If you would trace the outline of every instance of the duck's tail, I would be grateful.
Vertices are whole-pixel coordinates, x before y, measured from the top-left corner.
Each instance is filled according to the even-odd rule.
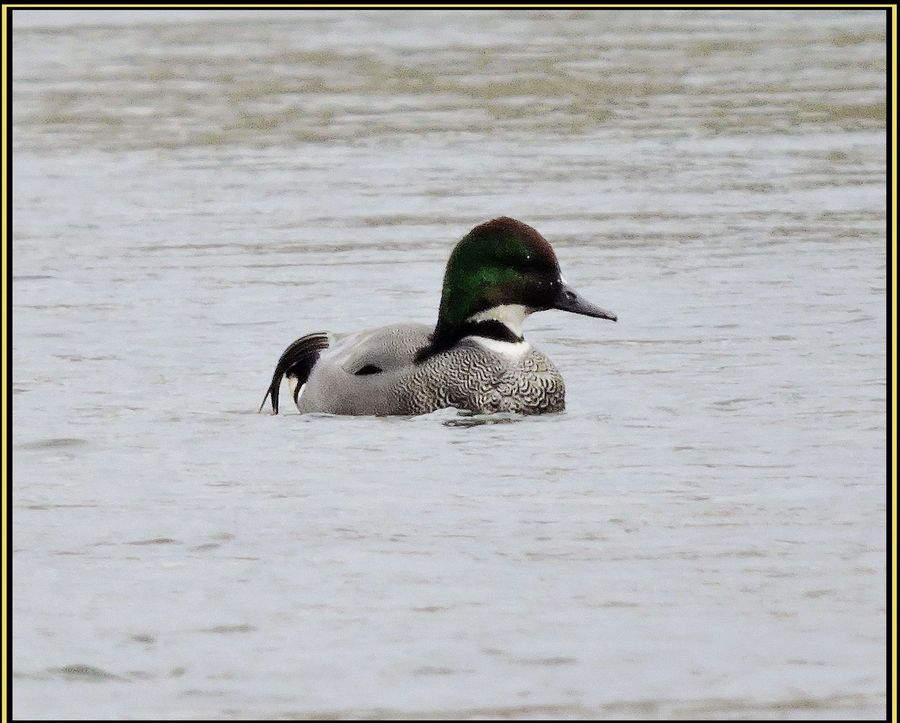
[[[285,375],[290,379],[296,379],[296,383],[293,387],[294,400],[296,404],[302,386],[308,378],[311,371],[318,360],[321,351],[329,347],[329,342],[326,332],[316,332],[302,337],[293,342],[283,353],[278,361],[270,385],[259,409],[261,413],[267,399],[271,397],[273,414],[278,414],[280,385],[282,379]]]

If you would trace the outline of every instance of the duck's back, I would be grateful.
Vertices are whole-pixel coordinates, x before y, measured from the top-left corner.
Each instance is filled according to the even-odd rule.
[[[547,357],[524,342],[513,344],[471,337],[464,338],[451,348],[416,363],[417,356],[430,342],[431,327],[405,323],[339,337],[322,353],[312,370],[297,403],[299,411],[359,415],[416,415],[448,407],[454,407],[480,413],[503,411],[522,413],[540,413],[563,410],[565,389],[561,376]]]
[[[431,328],[418,324],[400,324],[350,334],[334,336],[328,349],[322,352],[311,372],[297,402],[299,411],[359,415],[385,415],[403,413],[395,411],[398,404],[397,395],[413,370],[416,352],[427,345]]]

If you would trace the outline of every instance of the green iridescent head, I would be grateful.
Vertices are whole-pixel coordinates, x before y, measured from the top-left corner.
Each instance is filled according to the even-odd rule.
[[[454,248],[446,267],[438,321],[434,336],[435,344],[450,338],[471,318],[494,307],[513,305],[523,306],[529,312],[556,308],[586,315],[615,320],[615,315],[579,298],[563,281],[555,253],[547,240],[533,228],[512,218],[501,217],[475,227]]]
[[[553,284],[559,278],[560,270],[555,254],[547,241],[534,229],[514,219],[503,217],[475,227],[456,245],[447,263],[440,307],[439,326],[459,326],[472,316],[493,306],[512,304],[549,308],[544,304]]]

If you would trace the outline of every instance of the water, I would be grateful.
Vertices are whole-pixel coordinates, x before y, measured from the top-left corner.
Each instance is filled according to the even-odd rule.
[[[191,12],[14,12],[13,463],[13,712],[18,718],[136,717],[884,717],[885,713],[885,69],[883,12]],[[526,331],[566,376],[569,409],[562,415],[481,423],[448,410],[412,420],[255,414],[278,354],[296,337],[314,330],[348,331],[400,321],[434,322],[446,255],[468,228],[503,213],[533,224],[555,245],[567,280],[589,299],[620,314],[617,324],[550,311],[530,318]]]

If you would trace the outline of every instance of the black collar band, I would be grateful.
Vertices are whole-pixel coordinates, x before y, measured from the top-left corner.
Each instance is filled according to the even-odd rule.
[[[475,336],[504,342],[515,343],[523,342],[524,338],[516,334],[505,324],[497,320],[490,319],[479,321],[468,321],[458,327],[451,333],[441,338],[436,338],[433,334],[430,344],[419,351],[415,359],[416,363],[420,363],[437,354],[451,348],[463,338],[471,336]]]

